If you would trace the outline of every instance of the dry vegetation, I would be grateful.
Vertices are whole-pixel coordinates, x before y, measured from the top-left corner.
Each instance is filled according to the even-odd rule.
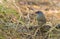
[[[58,29],[56,29],[56,27],[59,23],[60,25],[60,6],[57,5],[60,5],[60,3],[58,3],[57,2],[59,2],[60,2],[59,0],[50,1],[52,0],[0,0],[0,39],[60,39],[60,30]],[[52,28],[49,29],[47,28],[48,31],[47,32],[43,32],[45,29],[39,25],[38,26],[38,21],[37,21],[35,12],[38,11],[42,11],[45,16],[47,21],[46,22],[44,25],[41,26],[48,25]],[[54,1],[56,1],[57,1],[55,4],[55,2]]]

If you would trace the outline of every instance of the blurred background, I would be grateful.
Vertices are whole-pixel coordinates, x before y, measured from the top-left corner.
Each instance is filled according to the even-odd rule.
[[[0,39],[60,39],[60,0],[0,0]]]

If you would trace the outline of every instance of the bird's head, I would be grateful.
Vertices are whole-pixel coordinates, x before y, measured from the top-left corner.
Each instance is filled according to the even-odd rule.
[[[34,13],[38,14],[43,14],[43,12],[41,11],[38,11]]]

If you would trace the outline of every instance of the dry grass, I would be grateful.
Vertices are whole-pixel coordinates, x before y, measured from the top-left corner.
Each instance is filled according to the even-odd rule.
[[[60,23],[60,8],[58,8],[57,7],[50,4],[50,2],[46,0],[45,2],[43,1],[42,2],[39,2],[39,0],[36,0],[36,1],[33,0],[33,1],[32,0],[27,0],[27,1],[26,0],[5,0],[5,1],[4,0],[0,0],[0,7],[1,9],[0,9],[0,32],[1,34],[0,34],[0,39],[45,39],[46,37],[49,39],[54,39],[54,37],[53,37],[53,33],[55,33],[55,32],[60,32],[60,31],[57,31],[58,29],[55,29],[56,25]],[[42,11],[46,18],[47,22],[46,24],[49,24],[52,27],[49,31],[45,33],[43,32],[43,33],[41,32],[41,29],[40,29],[41,27],[38,25],[38,21],[36,20],[36,14],[35,13],[36,11]],[[58,36],[55,36],[55,39],[57,39],[58,38],[59,39],[59,37]],[[49,35],[49,38],[46,36]],[[46,25],[44,24],[43,26]],[[44,34],[42,35],[42,34]],[[50,36],[52,36],[50,37]],[[56,30],[56,31],[55,30]],[[55,31],[55,32],[54,32]],[[60,34],[60,33],[59,34]],[[41,35],[40,35],[41,34]]]

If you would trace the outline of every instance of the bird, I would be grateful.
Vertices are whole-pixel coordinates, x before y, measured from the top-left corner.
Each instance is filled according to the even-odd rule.
[[[47,23],[44,13],[42,11],[36,11],[36,18],[37,18],[38,24],[41,27],[39,28],[39,32],[37,32],[37,35],[40,35],[44,37],[44,39],[48,39],[48,35],[49,35],[49,33],[47,33],[50,29],[51,28],[51,25],[47,25],[46,23]],[[46,33],[47,33],[47,34]]]
[[[42,11],[36,11],[35,14],[36,12],[36,16],[38,23],[38,25],[42,25],[46,23],[46,19],[45,16]]]

